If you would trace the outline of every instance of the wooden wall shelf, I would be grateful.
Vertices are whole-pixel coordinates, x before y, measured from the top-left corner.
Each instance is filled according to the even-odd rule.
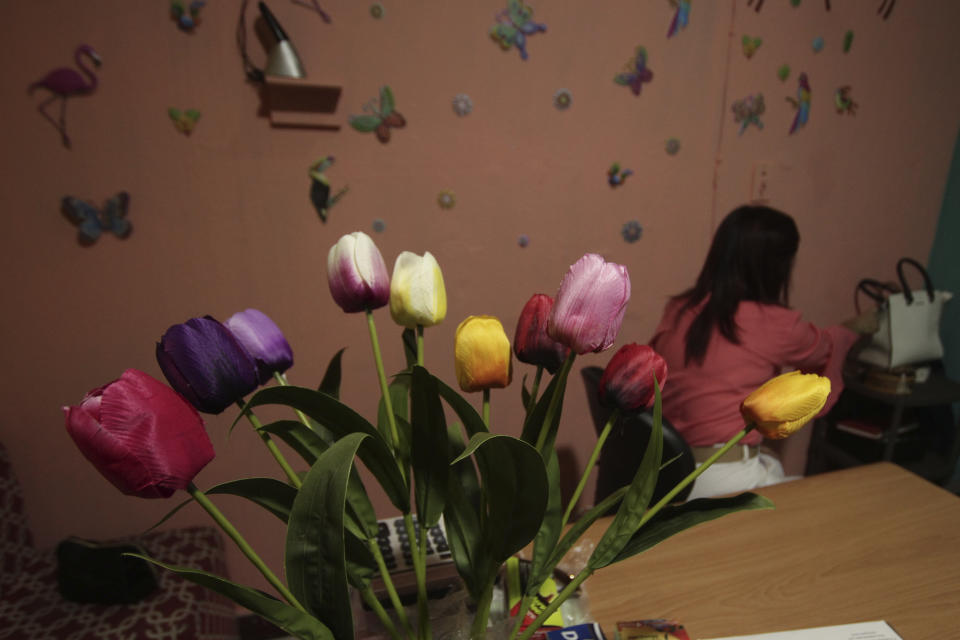
[[[331,130],[339,130],[341,126],[331,115],[335,113],[343,87],[330,85],[322,85],[306,79],[272,76],[267,76],[265,80],[265,91],[264,98],[265,106],[273,126],[315,128]]]

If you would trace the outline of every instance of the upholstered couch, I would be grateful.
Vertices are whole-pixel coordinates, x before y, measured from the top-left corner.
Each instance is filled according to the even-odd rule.
[[[141,600],[132,604],[83,604],[63,599],[58,588],[58,565],[55,551],[36,549],[25,517],[22,490],[8,458],[6,449],[0,443],[0,640],[231,640],[237,637],[234,609],[230,601],[162,569],[157,569],[157,589]],[[210,527],[193,527],[153,532],[132,539],[152,556],[167,563],[210,571],[219,575],[226,575],[224,541],[217,529]]]

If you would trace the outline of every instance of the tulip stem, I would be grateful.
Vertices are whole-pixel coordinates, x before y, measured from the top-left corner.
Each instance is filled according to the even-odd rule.
[[[535,376],[533,380],[527,407],[526,410],[528,416],[533,410],[536,405],[539,388],[541,382],[544,369],[542,365],[538,365],[537,367]]]
[[[374,594],[372,589],[369,585],[360,591],[361,597],[374,613],[393,640],[401,640],[402,637],[396,628],[388,614]]]
[[[304,413],[295,408],[295,412],[302,423],[312,431],[314,428],[311,424],[308,417]],[[285,375],[279,372],[274,372],[274,377],[280,386],[289,386],[289,383]]]
[[[243,410],[243,412],[257,432],[270,452],[286,475],[293,486],[298,489],[302,487],[302,482],[297,474],[287,462],[277,446],[270,437],[267,432],[263,430],[263,425],[253,413],[250,409]],[[238,405],[243,409],[245,405],[242,401],[238,401]]]
[[[392,447],[396,452],[399,447],[399,442],[398,431],[390,394],[387,382],[373,315],[372,310],[367,309],[366,314],[368,322],[368,326],[378,378],[390,428],[390,435],[392,442]]]
[[[482,417],[484,425],[489,429],[490,421],[490,389],[485,387],[482,391]]]
[[[375,538],[368,539],[368,545],[374,557],[382,578],[390,600],[399,621],[405,630],[409,638],[414,638],[415,636],[408,619],[403,605],[392,581],[378,544]]]
[[[273,587],[293,606],[302,612],[307,613],[303,606],[269,568],[249,545],[239,532],[209,499],[206,495],[191,482],[186,489],[196,502],[201,505],[215,521],[237,545],[243,553],[262,574]]]
[[[417,588],[418,618],[419,622],[418,629],[419,633],[418,637],[422,640],[427,640],[431,637],[426,585],[425,537],[427,533],[419,522],[415,526],[411,514],[407,513],[403,516],[405,528],[410,544],[411,554],[414,566]]]
[[[573,510],[583,491],[601,450],[613,426],[619,417],[620,409],[614,409],[604,427],[587,462],[580,480],[570,500],[560,526],[561,530],[568,522]]]
[[[416,328],[417,364],[422,367],[424,366],[424,329],[423,325],[418,324]]]
[[[571,350],[559,371],[557,375],[555,388],[537,439],[536,448],[542,454],[543,450],[553,417],[556,412],[564,392],[567,378],[577,354]]]
[[[522,633],[519,638],[522,640],[527,640],[538,630],[545,620],[557,610],[579,587],[584,582],[593,574],[594,570],[588,566],[577,574],[569,584],[560,592]]]

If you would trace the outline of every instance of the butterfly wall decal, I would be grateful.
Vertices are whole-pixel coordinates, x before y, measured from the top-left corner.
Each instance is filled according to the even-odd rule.
[[[111,232],[119,238],[124,239],[129,236],[132,231],[132,225],[126,217],[128,212],[130,197],[127,192],[122,191],[107,200],[102,210],[97,209],[87,202],[70,196],[62,198],[62,211],[72,223],[76,225],[78,230],[78,239],[81,244],[88,245],[95,243],[103,231]]]
[[[168,114],[178,131],[187,135],[191,133],[202,114],[197,109],[189,109],[182,111],[179,109],[172,107],[168,109]]]
[[[187,5],[183,2],[179,0],[173,0],[171,3],[171,17],[177,24],[180,29],[184,31],[191,32],[200,21],[199,17],[200,11],[205,6],[205,0],[194,0]]]
[[[406,124],[405,118],[395,110],[395,101],[392,91],[389,86],[382,86],[379,92],[379,104],[373,98],[363,106],[365,115],[349,116],[349,124],[356,130],[362,132],[375,132],[377,139],[382,143],[389,142],[392,128],[403,128]]]
[[[626,63],[624,71],[615,75],[614,82],[620,85],[629,86],[635,97],[640,95],[643,83],[651,81],[653,77],[653,72],[647,66],[647,53],[644,47],[638,46],[635,51],[633,58]]]
[[[519,0],[508,0],[507,8],[498,12],[495,16],[497,23],[490,28],[490,35],[493,40],[499,43],[503,50],[509,50],[512,46],[516,46],[523,60],[529,58],[526,49],[526,37],[539,32],[545,32],[547,28],[546,24],[533,22],[533,9]]]

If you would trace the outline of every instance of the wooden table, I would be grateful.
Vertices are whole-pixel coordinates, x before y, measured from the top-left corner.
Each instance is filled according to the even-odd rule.
[[[591,615],[612,639],[618,621],[663,617],[678,619],[694,639],[776,631],[884,619],[906,640],[929,640],[960,637],[960,498],[890,463],[879,463],[825,474],[758,490],[776,503],[776,510],[737,513],[683,532],[640,555],[599,571],[585,583]]]

